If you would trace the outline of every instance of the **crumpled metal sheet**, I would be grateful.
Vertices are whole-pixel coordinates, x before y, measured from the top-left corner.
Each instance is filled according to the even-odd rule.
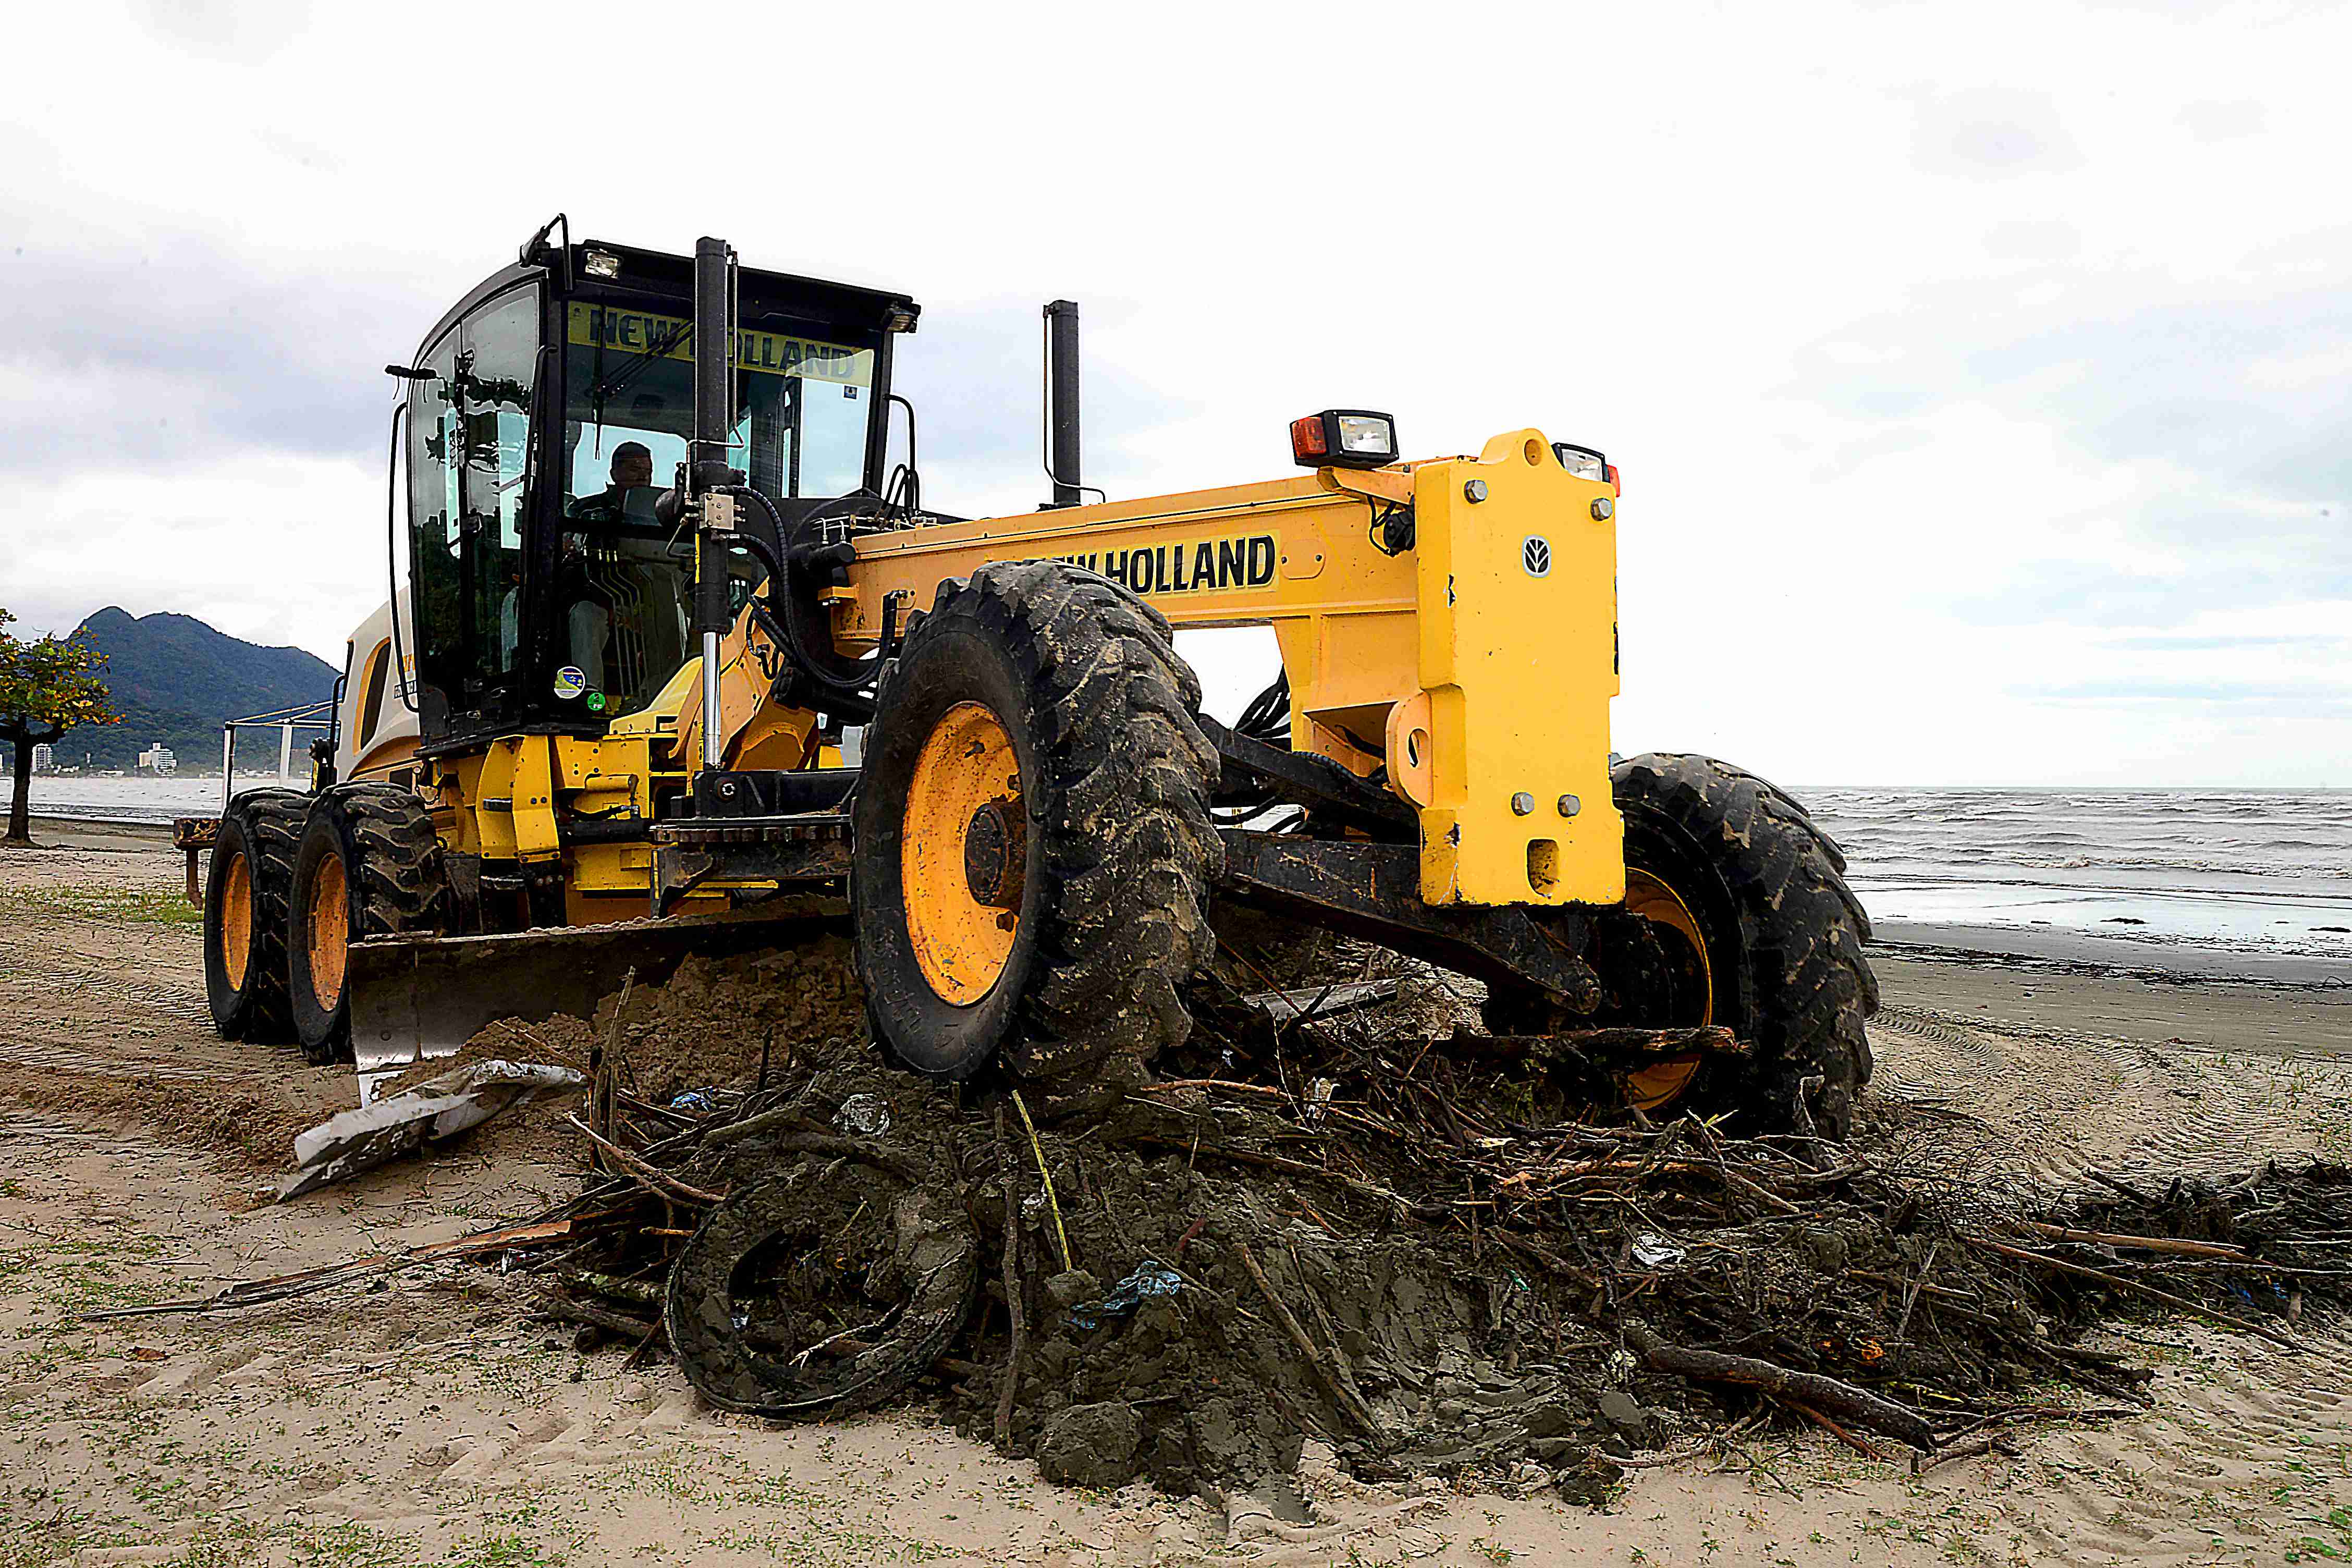
[[[293,1148],[298,1170],[281,1187],[277,1201],[285,1202],[478,1125],[543,1090],[570,1090],[584,1087],[585,1078],[572,1068],[487,1058],[459,1067],[409,1089],[341,1112],[297,1136]]]

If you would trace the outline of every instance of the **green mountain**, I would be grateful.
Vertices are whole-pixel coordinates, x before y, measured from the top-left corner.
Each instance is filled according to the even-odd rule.
[[[228,636],[191,616],[162,612],[136,617],[111,605],[86,618],[78,632],[108,658],[102,672],[123,723],[73,730],[56,745],[59,763],[79,765],[85,752],[98,767],[134,767],[139,753],[158,742],[175,752],[183,771],[217,770],[223,721],[331,698],[339,672],[314,656],[298,648],[260,647]],[[278,741],[275,731],[239,735],[237,760],[240,767],[275,767]],[[308,732],[297,731],[296,767],[304,769]]]

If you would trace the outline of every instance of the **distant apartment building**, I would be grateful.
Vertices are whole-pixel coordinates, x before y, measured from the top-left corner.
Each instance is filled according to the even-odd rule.
[[[55,772],[54,746],[48,744],[39,744],[32,747],[31,770],[36,774]]]
[[[158,742],[138,754],[137,764],[140,770],[159,774],[169,774],[176,772],[177,761],[173,750]]]

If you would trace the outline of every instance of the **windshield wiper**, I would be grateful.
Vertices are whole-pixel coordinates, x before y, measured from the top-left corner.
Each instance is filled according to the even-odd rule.
[[[602,408],[606,402],[624,390],[656,363],[668,356],[693,331],[693,322],[682,321],[656,339],[629,363],[592,387],[591,395],[598,423],[602,424]],[[600,359],[603,345],[600,340]]]

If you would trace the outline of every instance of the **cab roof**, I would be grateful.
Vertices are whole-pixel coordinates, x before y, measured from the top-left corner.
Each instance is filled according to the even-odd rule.
[[[480,303],[519,283],[560,269],[568,272],[573,297],[622,300],[660,299],[690,312],[693,291],[693,264],[690,258],[591,238],[572,246],[568,256],[560,247],[542,246],[530,262],[512,264],[491,274],[448,310],[423,339],[415,363],[457,322]],[[921,307],[906,294],[746,267],[738,272],[740,310],[744,319],[781,317],[838,330],[845,328],[880,336],[893,318],[918,319]],[[585,260],[592,250],[618,259],[617,276],[608,279],[589,276]]]

